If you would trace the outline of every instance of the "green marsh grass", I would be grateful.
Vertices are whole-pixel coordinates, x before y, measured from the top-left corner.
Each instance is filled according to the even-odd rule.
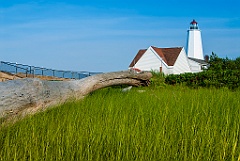
[[[0,130],[0,160],[105,160],[195,160],[240,160],[240,137],[239,133],[240,129],[240,91],[233,92],[226,89],[191,89],[180,86],[165,86],[158,88],[133,88],[130,92],[122,93],[119,88],[108,88],[97,91],[82,100],[68,102],[62,105],[28,117],[14,124],[3,126]]]

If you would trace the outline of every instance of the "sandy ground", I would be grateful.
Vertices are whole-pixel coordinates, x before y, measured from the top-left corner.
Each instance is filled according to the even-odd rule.
[[[36,75],[38,76],[34,75],[36,76],[32,75],[29,75],[25,76],[27,75],[22,73],[14,74],[13,74],[5,72],[0,72],[0,82],[11,80],[24,78],[28,77],[29,78],[38,78],[44,80],[57,80],[61,81],[68,80],[70,79],[60,78],[48,76],[44,76]]]

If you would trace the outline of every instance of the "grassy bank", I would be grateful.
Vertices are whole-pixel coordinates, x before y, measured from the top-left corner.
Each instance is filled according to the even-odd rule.
[[[125,93],[120,92],[120,88],[109,88],[94,92],[93,94],[81,101],[68,102],[60,106],[24,119],[16,124],[3,127],[0,131],[0,160],[240,160],[240,145],[239,141],[240,137],[239,133],[240,129],[240,91],[233,92],[226,89],[191,89],[179,86],[174,87],[172,86],[161,87],[155,88],[135,88],[129,92]]]

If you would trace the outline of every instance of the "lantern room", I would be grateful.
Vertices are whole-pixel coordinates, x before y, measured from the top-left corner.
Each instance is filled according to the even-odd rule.
[[[190,29],[198,29],[198,24],[194,19],[190,24]]]

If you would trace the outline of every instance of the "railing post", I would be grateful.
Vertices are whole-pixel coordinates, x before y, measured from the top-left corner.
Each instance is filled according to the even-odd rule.
[[[31,66],[29,66],[29,71],[30,69],[29,73],[31,76]]]
[[[26,78],[28,74],[27,75],[28,71],[28,66],[26,69]]]
[[[16,67],[15,65],[16,68],[15,73],[17,76],[17,71],[18,65],[16,61]]]
[[[33,67],[32,71],[34,71],[32,73],[34,79],[35,76],[35,68],[36,67],[32,66]]]

